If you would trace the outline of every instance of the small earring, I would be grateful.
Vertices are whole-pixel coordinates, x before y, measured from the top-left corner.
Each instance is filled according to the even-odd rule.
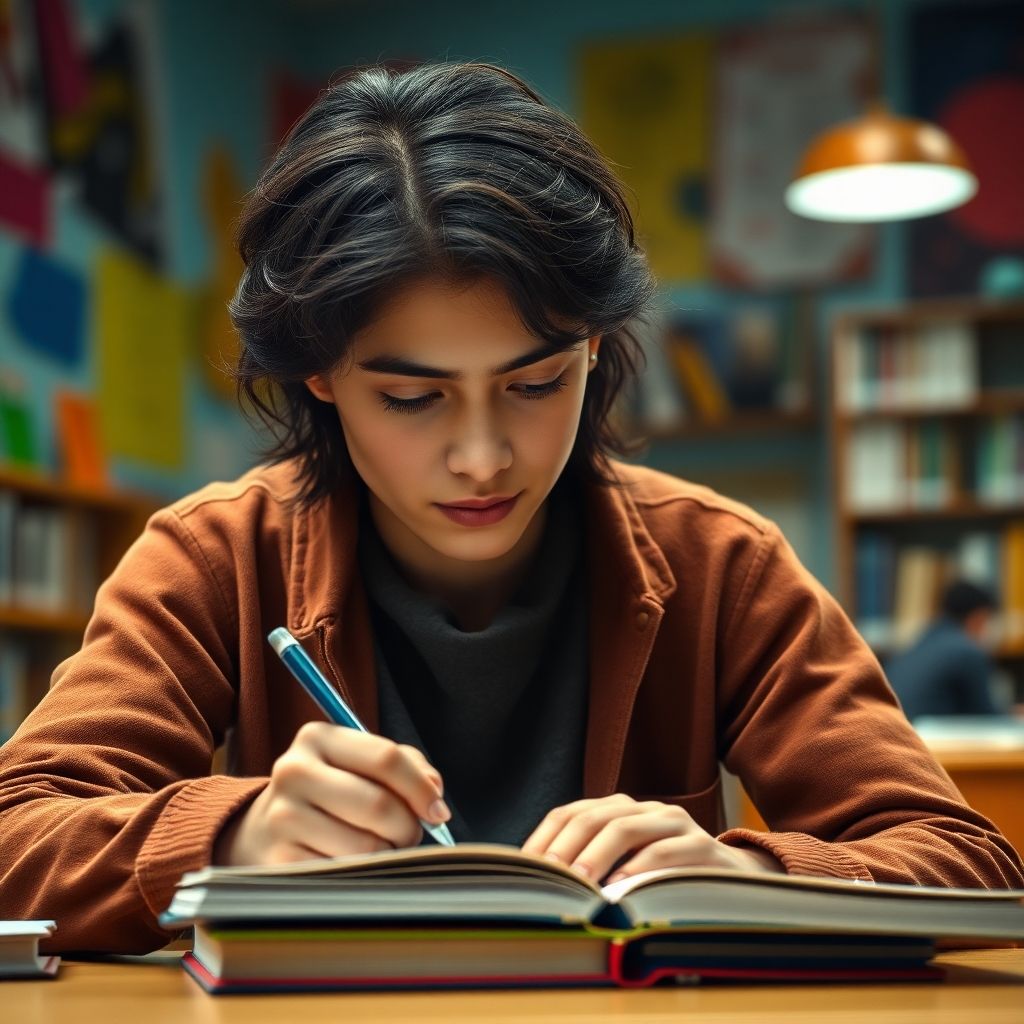
[[[590,362],[593,364],[597,362],[598,357],[596,353],[591,353],[590,358]]]

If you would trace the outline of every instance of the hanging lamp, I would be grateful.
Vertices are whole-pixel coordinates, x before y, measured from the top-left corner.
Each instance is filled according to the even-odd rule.
[[[865,116],[830,129],[811,142],[785,195],[786,206],[794,213],[813,219],[843,222],[875,222],[908,219],[939,213],[960,206],[974,196],[979,185],[962,150],[947,133],[933,123],[893,115],[881,104],[876,104]]]
[[[869,223],[911,219],[940,213],[963,205],[975,195],[979,184],[962,149],[944,130],[932,122],[894,115],[883,101],[881,54],[892,9],[882,0],[872,0],[871,6],[874,42],[868,95],[876,99],[862,117],[837,125],[812,140],[784,197],[787,208],[806,218],[836,222]]]
[[[904,220],[950,210],[967,202],[978,192],[978,182],[963,151],[941,128],[927,121],[895,117],[880,102],[860,118],[827,130],[811,142],[792,183],[785,189],[785,205],[795,213],[818,220],[857,221]]]

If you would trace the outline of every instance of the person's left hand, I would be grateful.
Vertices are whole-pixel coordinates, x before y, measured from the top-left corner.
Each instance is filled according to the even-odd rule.
[[[631,854],[605,884],[645,871],[671,867],[713,867],[758,872],[785,873],[782,864],[768,851],[733,847],[720,842],[697,825],[690,815],[680,807],[655,801],[638,802],[623,793],[602,798],[582,800],[558,807],[549,812],[522,846],[524,852],[562,862],[597,883],[623,858]]]

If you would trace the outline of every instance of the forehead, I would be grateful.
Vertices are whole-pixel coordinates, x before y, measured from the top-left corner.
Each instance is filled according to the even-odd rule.
[[[379,354],[398,354],[409,357],[430,355],[436,360],[446,355],[468,357],[480,352],[492,363],[495,352],[515,355],[535,346],[537,341],[523,325],[507,292],[499,282],[487,278],[462,283],[429,276],[404,285],[380,307],[373,321],[357,333],[354,340],[356,357],[360,359]]]

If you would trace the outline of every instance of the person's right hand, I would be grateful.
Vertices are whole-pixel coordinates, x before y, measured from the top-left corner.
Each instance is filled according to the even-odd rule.
[[[418,749],[379,736],[324,722],[308,722],[300,728],[289,748],[273,764],[269,785],[247,806],[224,825],[215,842],[212,863],[220,865],[271,864],[412,846],[419,844],[423,832],[419,819],[438,824],[451,818],[443,799],[442,778]]]

